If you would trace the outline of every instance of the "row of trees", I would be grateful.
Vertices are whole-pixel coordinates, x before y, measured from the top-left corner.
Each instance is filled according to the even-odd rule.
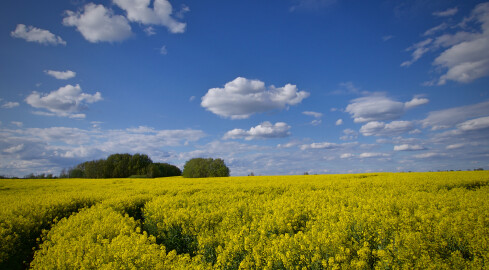
[[[154,163],[146,154],[135,154],[133,155],[125,153],[127,154],[115,154],[111,155],[106,159],[95,160],[82,163],[69,170],[63,170],[61,173],[60,178],[125,178],[133,176],[144,177],[149,177],[153,178],[157,177],[180,176],[182,173],[178,167],[165,163]]]

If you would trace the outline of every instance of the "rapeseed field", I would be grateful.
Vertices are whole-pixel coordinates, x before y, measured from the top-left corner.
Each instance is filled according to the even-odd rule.
[[[153,179],[102,179],[0,180],[0,269],[283,269],[489,269],[489,172],[381,173],[342,175],[267,176],[193,179],[177,177]]]

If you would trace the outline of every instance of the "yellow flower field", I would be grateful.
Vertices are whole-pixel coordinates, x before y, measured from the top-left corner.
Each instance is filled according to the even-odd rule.
[[[478,172],[404,173],[383,173],[344,175],[237,177],[221,178],[191,179],[177,177],[153,179],[65,179],[43,180],[0,180],[0,269],[22,269],[27,267],[35,269],[489,269],[489,172]]]

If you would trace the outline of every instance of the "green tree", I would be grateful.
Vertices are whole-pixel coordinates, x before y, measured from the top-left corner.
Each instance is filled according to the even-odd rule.
[[[126,153],[124,154],[115,154],[111,155],[107,158],[107,162],[106,167],[110,174],[109,178],[126,178],[130,176],[131,175],[130,166],[132,156],[130,154]]]
[[[161,177],[179,176],[182,174],[181,170],[177,167],[176,166],[165,163],[154,163],[149,166],[147,170],[148,170],[147,175],[152,178]]]
[[[138,154],[134,154],[131,158],[130,165],[130,169],[131,175],[146,175],[148,166],[152,164],[153,163],[151,159],[146,155],[137,153]]]
[[[228,167],[227,167],[222,159],[202,158],[195,158],[186,162],[183,169],[182,176],[188,178],[194,178],[217,177],[227,177],[230,175],[230,171]]]

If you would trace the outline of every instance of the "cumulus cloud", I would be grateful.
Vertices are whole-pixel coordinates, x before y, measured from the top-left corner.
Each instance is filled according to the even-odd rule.
[[[425,32],[425,36],[432,35],[440,32],[439,36],[435,36],[424,40],[415,44],[406,50],[413,51],[411,60],[403,62],[400,66],[409,66],[415,62],[428,52],[434,52],[440,49],[444,50],[437,56],[433,62],[433,66],[439,71],[444,72],[439,78],[426,82],[425,85],[445,85],[449,80],[464,83],[468,83],[485,76],[489,75],[489,3],[480,3],[472,11],[470,16],[465,18],[462,22],[456,25],[451,25],[447,23],[443,23],[430,29]],[[458,10],[455,8],[433,14],[439,16],[450,16],[456,13]],[[442,33],[447,29],[460,29],[455,33]]]
[[[70,71],[72,70],[63,71],[45,70],[44,72],[48,75],[60,80],[66,80],[72,78],[73,78],[76,76],[76,72]]]
[[[403,145],[395,145],[394,147],[394,151],[415,151],[423,150],[427,149],[420,145],[419,145],[401,144]]]
[[[484,117],[489,115],[489,101],[483,102],[471,105],[456,107],[437,111],[429,112],[428,117],[421,121],[423,128],[431,127],[432,130],[436,130],[450,128],[467,120],[475,118]]]
[[[399,118],[404,112],[405,107],[404,103],[392,100],[386,97],[382,96],[369,96],[355,99],[346,107],[346,112],[350,113],[353,118],[355,123],[360,123],[373,121],[386,120],[391,120]]]
[[[450,8],[446,10],[433,12],[432,14],[435,16],[440,17],[446,17],[455,15],[458,11],[458,8],[456,7],[452,8]]]
[[[86,115],[77,113],[87,108],[87,104],[93,103],[102,100],[101,92],[97,92],[92,95],[83,93],[81,87],[78,85],[67,85],[49,93],[50,94],[41,94],[37,92],[32,93],[24,100],[30,105],[35,108],[49,110],[48,114],[50,114],[64,117],[77,118],[84,118]]]
[[[360,133],[365,136],[390,136],[397,135],[408,132],[414,129],[414,124],[409,121],[393,121],[387,124],[383,122],[376,121],[372,121],[364,125],[360,128]]]
[[[224,135],[223,139],[242,139],[249,140],[258,139],[279,138],[286,137],[290,135],[290,126],[283,122],[278,122],[274,124],[270,123],[271,122],[266,121],[255,127],[250,128],[250,130],[236,129],[229,131]]]
[[[27,26],[23,24],[18,24],[15,30],[11,32],[11,36],[15,38],[20,38],[25,40],[29,42],[36,42],[45,45],[66,45],[66,42],[60,37],[53,34],[49,31],[31,26]]]
[[[66,26],[71,26],[76,27],[86,40],[93,43],[102,42],[113,42],[125,40],[132,35],[131,27],[128,21],[124,16],[118,15],[114,15],[113,11],[104,7],[103,5],[98,5],[91,3],[84,6],[84,10],[76,12],[70,11],[66,11],[65,17],[62,22]]]
[[[5,103],[0,107],[6,109],[10,109],[16,107],[20,105],[18,102],[7,102]]]
[[[338,119],[335,123],[336,126],[342,125],[343,123],[343,119]]]
[[[126,11],[127,17],[130,21],[144,24],[159,25],[166,26],[171,33],[185,33],[186,23],[179,22],[170,16],[173,12],[172,6],[168,0],[154,0],[154,2],[150,0],[113,0],[113,3],[120,7],[122,9]],[[190,11],[188,7],[184,7],[181,14]],[[153,2],[151,7],[150,8],[151,2]]]
[[[233,119],[243,119],[248,118],[253,114],[278,109],[282,109],[289,105],[296,105],[309,96],[309,92],[299,91],[295,85],[287,84],[283,87],[269,86],[267,90],[264,82],[257,80],[251,80],[239,77],[234,80],[225,84],[224,88],[215,88],[209,89],[207,93],[202,98],[201,106],[215,114]]]
[[[430,101],[425,98],[415,97],[410,101],[404,103],[390,99],[390,98],[380,95],[373,95],[355,99],[346,107],[345,111],[350,113],[355,123],[361,123],[375,121],[394,120],[400,118],[405,112],[408,109],[428,103]]]

